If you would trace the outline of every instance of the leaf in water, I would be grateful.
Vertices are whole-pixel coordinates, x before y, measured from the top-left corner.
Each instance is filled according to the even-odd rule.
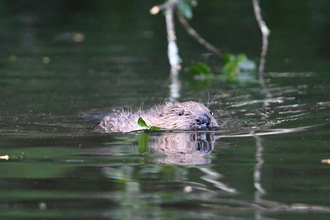
[[[137,121],[138,126],[140,126],[142,128],[149,128],[149,127],[146,123],[142,118],[143,117],[139,117],[138,122]]]
[[[138,149],[140,154],[144,154],[146,152],[148,145],[149,134],[150,135],[148,132],[143,132],[145,133],[141,133],[139,134],[138,143]]]
[[[194,62],[192,66],[189,69],[189,71],[190,73],[195,75],[196,74],[202,74],[207,75],[211,74],[211,69],[205,64],[201,62]]]
[[[188,0],[179,0],[178,5],[177,5],[179,10],[184,17],[188,19],[191,19],[193,15],[192,13],[192,9],[191,5],[190,0],[186,1]]]

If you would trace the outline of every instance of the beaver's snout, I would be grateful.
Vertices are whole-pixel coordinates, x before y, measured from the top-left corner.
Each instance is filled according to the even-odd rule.
[[[211,120],[209,116],[205,114],[201,115],[197,118],[199,119],[196,119],[196,124],[200,126],[201,128],[205,128],[209,126],[211,122]]]

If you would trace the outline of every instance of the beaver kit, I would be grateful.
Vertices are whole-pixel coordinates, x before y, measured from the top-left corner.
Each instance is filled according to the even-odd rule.
[[[131,112],[123,112],[117,115],[111,116],[105,116],[101,121],[97,128],[102,130],[106,132],[127,132],[136,130],[138,127],[137,122],[140,117],[145,121],[147,125],[160,127],[163,130],[205,130],[210,129],[215,127],[219,127],[211,111],[207,107],[202,104],[191,101],[186,102],[178,103],[167,103],[163,105],[159,105],[149,109],[145,111]]]

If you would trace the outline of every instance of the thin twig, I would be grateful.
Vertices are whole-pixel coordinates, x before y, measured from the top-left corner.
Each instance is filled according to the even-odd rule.
[[[259,67],[258,71],[259,81],[267,97],[269,97],[271,96],[269,92],[266,84],[264,78],[264,69],[266,60],[265,58],[267,53],[268,45],[268,37],[270,33],[270,32],[264,20],[262,19],[260,6],[259,5],[259,1],[257,0],[252,0],[255,16],[262,34],[262,50],[261,54]]]
[[[171,4],[176,4],[175,1],[169,1],[165,3],[164,4],[155,6],[152,8],[151,8],[149,12],[150,12],[150,14],[154,15],[159,13],[159,11],[163,10],[167,10],[165,9],[170,8],[174,6],[174,5]]]
[[[176,9],[176,13],[178,17],[179,22],[181,23],[186,30],[188,34],[194,38],[207,49],[211,52],[212,52],[222,59],[223,57],[223,55],[220,50],[219,50],[215,47],[209,43],[197,33],[197,31],[192,28],[189,23],[184,17],[178,9]]]

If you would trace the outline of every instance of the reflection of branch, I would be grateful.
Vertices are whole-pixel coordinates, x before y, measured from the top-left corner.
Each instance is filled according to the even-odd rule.
[[[261,183],[261,171],[262,165],[264,162],[262,158],[262,155],[263,147],[261,143],[261,138],[258,136],[254,136],[254,137],[256,141],[256,145],[257,149],[256,156],[257,163],[254,168],[254,184],[255,188],[261,193],[264,194],[267,192],[262,188]]]
[[[166,16],[166,26],[167,30],[168,46],[168,56],[171,67],[171,75],[175,77],[178,75],[178,69],[179,71],[181,67],[180,64],[181,60],[178,54],[178,48],[176,42],[176,38],[174,25],[173,12],[174,8],[176,8],[178,1],[179,0],[170,0],[163,5],[155,6],[150,10],[151,15],[152,14],[156,14],[161,10],[165,10]]]
[[[257,203],[249,202],[243,200],[223,198],[211,198],[213,199],[201,197],[199,200],[204,202],[204,206],[211,205],[216,205],[216,207],[225,207],[222,205],[226,205],[228,209],[231,207],[237,210],[241,207],[247,208],[249,210],[261,211],[261,213],[286,213],[288,212],[301,214],[300,213],[312,212],[323,213],[330,213],[330,206],[323,206],[304,204],[297,203],[287,204],[278,202],[266,201],[264,200]]]
[[[223,58],[223,54],[217,48],[213,46],[204,39],[192,28],[188,22],[180,12],[178,9],[176,11],[179,21],[183,26],[186,30],[188,34],[194,38],[201,44],[207,48],[207,49],[215,54],[222,59]]]
[[[206,174],[200,178],[203,179],[206,181],[211,183],[216,187],[220,189],[229,193],[237,194],[237,190],[233,188],[228,187],[228,186],[220,181],[216,180],[221,177],[221,174],[217,173],[219,172],[214,171],[209,168],[198,168],[198,169]]]
[[[270,94],[265,83],[264,78],[264,74],[265,58],[267,53],[268,43],[268,37],[270,33],[270,32],[266,24],[262,18],[261,13],[261,9],[260,9],[258,0],[252,0],[253,2],[253,6],[255,15],[259,26],[262,33],[262,50],[260,59],[260,63],[258,73],[259,77],[259,81],[265,92],[267,97],[270,97]]]

